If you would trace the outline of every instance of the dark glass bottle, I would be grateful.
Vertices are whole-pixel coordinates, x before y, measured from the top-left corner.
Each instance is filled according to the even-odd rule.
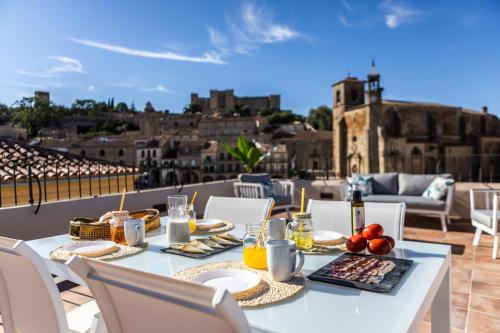
[[[353,197],[351,203],[351,225],[352,235],[362,233],[365,226],[364,206],[364,202],[362,200],[361,191],[357,190],[353,190]]]

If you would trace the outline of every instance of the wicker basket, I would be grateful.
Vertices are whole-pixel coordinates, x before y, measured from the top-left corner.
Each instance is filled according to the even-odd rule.
[[[77,217],[70,221],[70,228],[69,233],[71,238],[77,240],[86,240],[107,239],[111,239],[110,226],[109,222],[112,216],[104,218],[101,222],[97,219],[93,219],[81,217]],[[147,232],[156,229],[160,227],[160,212],[156,209],[147,209],[128,213],[131,218],[143,218],[145,221],[145,231]]]

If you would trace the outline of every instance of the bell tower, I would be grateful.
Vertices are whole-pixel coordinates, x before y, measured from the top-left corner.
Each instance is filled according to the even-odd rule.
[[[375,65],[375,61],[373,59],[372,62],[371,69],[368,75],[367,88],[368,88],[367,93],[368,104],[380,104],[382,101],[382,93],[383,89],[380,85],[380,75]]]

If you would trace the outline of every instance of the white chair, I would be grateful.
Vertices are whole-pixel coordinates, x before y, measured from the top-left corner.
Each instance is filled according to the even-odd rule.
[[[350,202],[343,201],[315,200],[309,199],[306,211],[312,214],[313,228],[316,230],[330,230],[339,232],[349,237],[352,233],[351,226],[351,206]],[[406,205],[403,203],[379,203],[365,202],[365,225],[377,223],[381,225],[384,229],[384,234],[392,237],[396,240],[403,240],[403,233]]]
[[[86,282],[98,304],[109,333],[162,332],[181,332],[185,333],[214,332],[224,333],[235,332],[241,332],[246,333],[250,331],[245,315],[228,292],[223,290],[166,277],[155,275],[94,260],[73,256],[66,264]]]
[[[261,222],[266,218],[273,201],[271,198],[259,199],[225,197],[211,196],[207,202],[204,213],[204,219],[222,219],[227,220],[235,224],[256,224]]]
[[[472,225],[476,227],[476,230],[473,242],[473,246],[478,246],[481,234],[483,231],[493,236],[494,236],[492,258],[496,259],[498,255],[499,238],[500,236],[499,227],[500,212],[498,208],[500,190],[472,189],[470,191],[470,205],[471,209],[470,216]],[[475,194],[484,194],[484,205],[483,209],[476,208]],[[492,207],[491,204],[491,195],[492,197]]]
[[[285,209],[290,218],[290,208],[294,207],[295,197],[295,185],[292,181],[282,180],[272,180],[268,174],[240,174],[238,177],[238,182],[233,183],[234,193],[236,197],[243,198],[263,198],[270,197],[274,199],[276,204],[276,209]],[[266,195],[265,185],[266,183],[272,184],[272,195]]]
[[[41,257],[23,241],[0,237],[0,308],[4,329],[8,332],[31,332],[44,333],[73,332],[93,332],[94,317],[99,311],[97,304],[93,301],[77,308],[66,314],[57,287]]]

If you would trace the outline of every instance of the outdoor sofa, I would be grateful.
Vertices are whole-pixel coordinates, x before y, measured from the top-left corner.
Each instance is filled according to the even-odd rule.
[[[361,177],[370,178],[371,182],[371,194],[362,197],[363,201],[368,202],[388,202],[392,203],[401,202],[405,202],[407,209],[407,213],[435,216],[439,217],[441,222],[442,230],[447,232],[447,224],[451,223],[449,215],[453,200],[454,188],[453,184],[447,185],[446,195],[436,200],[424,197],[423,194],[436,177],[440,176],[447,179],[450,179],[450,183],[454,183],[450,174],[418,174],[396,173],[381,173],[379,174],[353,174],[352,178]],[[349,182],[342,182],[340,186],[340,196],[345,200],[350,200],[349,189]]]

